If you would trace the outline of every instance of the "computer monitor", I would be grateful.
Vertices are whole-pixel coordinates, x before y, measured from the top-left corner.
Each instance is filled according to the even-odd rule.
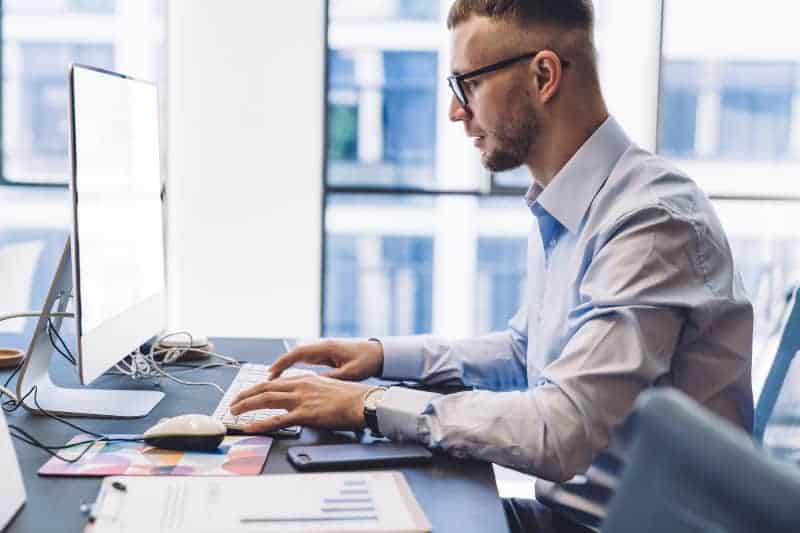
[[[74,299],[77,339],[77,366],[81,383],[87,385],[133,351],[164,330],[166,323],[165,270],[159,139],[158,94],[154,84],[117,73],[81,65],[71,65],[69,72],[70,118],[72,177],[70,187],[73,211],[71,237],[65,248],[43,311],[65,311],[70,294]],[[43,314],[37,326],[17,388],[20,398],[36,385],[38,402],[42,409],[60,414],[117,417],[145,416],[164,395],[160,392],[60,388],[53,384],[47,373],[52,349],[48,332],[47,314]],[[38,407],[28,400],[24,404],[35,411]],[[55,327],[60,327],[60,318],[54,318]]]
[[[19,463],[17,459],[6,422],[4,413],[0,411],[0,472],[4,478],[0,484],[2,488],[2,497],[0,497],[0,532],[9,524],[25,503],[26,499],[25,489]]]

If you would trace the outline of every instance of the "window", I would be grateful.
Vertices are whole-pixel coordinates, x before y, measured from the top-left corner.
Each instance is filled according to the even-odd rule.
[[[449,72],[448,35],[443,21],[449,2],[426,0],[329,0],[327,107],[327,157],[324,189],[323,336],[378,336],[435,332],[449,338],[462,338],[505,328],[523,299],[526,277],[527,235],[533,219],[521,197],[533,179],[525,168],[490,176],[480,165],[479,155],[464,134],[462,125],[449,123],[446,113],[452,97],[444,79]],[[652,147],[655,136],[655,101],[657,66],[658,21],[649,25],[658,11],[657,0],[596,0],[601,70],[609,72],[604,82],[612,109],[640,145]],[[520,476],[502,471],[504,495],[515,495],[509,479]],[[529,478],[519,484],[522,495],[529,493]],[[631,80],[631,68],[639,74]]]
[[[700,91],[698,65],[690,63],[670,62],[663,65],[663,86],[661,100],[661,106],[662,110],[660,126],[660,150],[664,155],[682,157],[691,156],[696,153],[698,103]]]
[[[329,0],[327,114],[327,172],[325,179],[323,310],[323,334],[364,336],[434,332],[451,337],[468,336],[504,328],[517,309],[525,289],[527,234],[532,218],[521,197],[532,181],[527,168],[490,176],[480,165],[479,156],[459,124],[450,124],[446,112],[452,97],[444,79],[450,68],[444,19],[449,2],[384,0],[366,3],[349,0]],[[634,23],[621,32],[610,21],[646,17],[655,10],[655,2],[638,2],[633,15],[627,2],[604,0],[597,2],[601,62],[614,58],[627,65],[632,40],[650,38],[649,27]],[[617,85],[616,100],[627,103],[633,99],[621,89],[637,92],[640,87],[611,75],[609,83]]]
[[[452,223],[484,211],[477,199],[483,172],[459,125],[449,124],[441,102],[450,102],[443,73],[443,23],[438,2],[382,1],[365,4],[341,1],[330,1],[327,109],[328,136],[326,190],[323,330],[325,335],[401,335],[435,331],[468,334],[476,325],[474,300],[478,259],[477,241],[482,229]],[[518,278],[501,276],[502,266],[485,266],[499,271],[487,277],[484,295],[499,287],[491,320],[507,322],[501,316],[518,303]],[[499,214],[512,210],[524,216],[523,204],[519,202],[493,210]],[[502,237],[524,236],[525,222]],[[439,155],[450,146],[455,154],[469,154],[469,158]]]
[[[800,11],[796,3],[789,0],[770,0],[755,10],[750,5],[729,3],[724,6],[724,17],[720,17],[719,4],[690,2],[686,0],[665,0],[663,58],[658,149],[666,155],[680,158],[678,164],[710,194],[730,240],[736,263],[755,309],[754,382],[764,377],[774,354],[770,339],[780,318],[787,292],[800,281],[800,164],[800,42],[793,37],[796,31],[794,22]],[[704,21],[720,20],[710,41]]]
[[[7,0],[2,3],[2,104],[2,157],[0,161],[0,314],[40,309],[49,288],[56,265],[68,236],[70,206],[66,185],[70,169],[68,153],[68,106],[67,75],[69,63],[76,62],[120,71],[142,78],[158,81],[162,87],[160,98],[165,102],[164,77],[164,26],[165,4],[162,0]],[[30,338],[35,320],[19,320],[0,323],[0,345],[24,347]]]
[[[476,330],[482,332],[505,330],[509,319],[518,309],[521,302],[527,273],[526,265],[527,242],[524,238],[483,237],[478,240],[477,304],[476,309],[477,321]]]
[[[333,50],[329,51],[328,131],[329,181],[334,184],[363,186],[367,185],[388,186],[428,186],[433,180],[436,143],[436,101],[437,53],[425,51],[385,50],[357,50]]]
[[[723,157],[734,159],[783,159],[793,155],[790,150],[792,107],[795,88],[800,82],[797,65],[776,63],[766,61],[762,63],[729,63],[724,66],[720,94],[719,155]]]
[[[792,123],[793,105],[798,77],[796,64],[770,60],[759,62],[743,62],[730,59],[724,61],[714,58],[695,62],[665,60],[662,72],[661,115],[659,134],[659,148],[662,153],[673,157],[726,160],[772,161],[797,157],[792,148]]]

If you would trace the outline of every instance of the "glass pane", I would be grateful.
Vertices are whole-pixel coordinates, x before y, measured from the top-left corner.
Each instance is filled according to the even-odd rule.
[[[375,51],[365,52],[334,50],[330,52],[329,69],[328,116],[328,182],[337,185],[364,185],[427,187],[434,182],[437,110],[436,99],[437,55],[436,51]]]
[[[30,187],[31,183],[65,183],[69,172],[67,106],[67,66],[74,61],[119,70],[143,78],[163,81],[164,51],[163,21],[165,4],[159,0],[8,0],[2,3],[3,88],[2,95],[3,177],[17,183],[12,185],[0,180],[0,315],[40,309],[50,285],[55,268],[69,233],[71,205],[66,187]],[[33,319],[0,322],[0,346],[26,347],[36,323]],[[132,45],[146,53],[126,58],[119,54],[119,50]],[[67,333],[74,330],[72,320],[63,322]],[[165,99],[166,91],[161,91],[163,117]]]
[[[478,258],[477,279],[476,332],[499,331],[505,329],[510,318],[516,313],[523,299],[527,271],[526,264],[527,242],[525,238],[514,238],[491,236],[478,238]]]
[[[329,0],[331,22],[344,22],[356,20],[378,21],[385,20],[413,20],[436,21],[440,18],[439,0],[386,0],[365,2],[361,0]]]
[[[775,342],[788,294],[792,288],[800,284],[800,235],[797,230],[800,225],[800,205],[796,202],[736,201],[718,201],[713,202],[730,240],[737,268],[741,273],[747,294],[753,304],[755,313],[754,320],[753,378],[754,390],[758,393],[769,369],[776,347]]]
[[[693,155],[695,151],[697,114],[699,90],[699,66],[693,63],[671,62],[663,66],[663,78],[661,100],[662,110],[659,127],[660,150],[664,155],[681,157]]]
[[[25,187],[0,186],[0,316],[41,309],[59,259],[69,234],[69,199],[67,189],[48,189]],[[17,319],[0,322],[0,346],[25,349],[32,335],[36,323],[35,319]],[[73,322],[68,320],[63,323],[71,331]]]
[[[2,17],[3,46],[2,128],[3,146],[2,179],[16,183],[66,184],[69,171],[68,148],[68,106],[67,75],[69,63],[76,62],[113,70],[157,81],[163,77],[160,49],[163,45],[162,24],[158,23],[164,6],[159,0],[36,0],[4,2]],[[121,59],[121,52],[127,48],[146,51],[139,56],[127,54],[138,61]],[[142,17],[132,16],[141,11]]]
[[[440,189],[476,189],[486,174],[478,165],[479,155],[465,135],[460,124],[449,123],[446,107],[451,95],[446,83],[446,31],[439,1],[381,0],[367,3],[340,0],[330,2],[331,14],[328,31],[327,148],[327,183],[332,186]],[[463,154],[457,159],[439,156],[448,153]]]
[[[790,0],[768,0],[756,9],[745,3],[726,3],[722,19],[719,4],[678,0],[668,0],[665,4],[664,37],[659,130],[659,151],[678,160],[677,164],[710,194],[800,198],[800,61],[800,42],[795,37],[800,5]],[[753,382],[756,396],[771,365],[775,347],[774,335],[779,324],[787,292],[800,281],[800,231],[798,202],[748,201],[716,201],[716,206],[730,239],[736,261],[755,311]],[[707,20],[721,20],[715,27],[713,39],[708,39]]]
[[[524,289],[526,268],[526,238],[532,217],[520,198],[481,200],[469,197],[435,197],[411,195],[360,196],[331,194],[326,217],[326,244],[324,334],[338,336],[364,336],[397,335],[435,332],[453,337],[481,333],[504,328],[519,306]]]
[[[725,5],[724,23],[716,25],[713,40],[708,40],[702,21],[719,19],[719,6],[713,3],[699,3],[686,0],[670,0],[665,3],[664,37],[658,150],[664,154],[685,159],[685,168],[714,193],[796,194],[800,191],[795,178],[800,167],[800,43],[795,37],[796,27],[792,22],[800,13],[800,7],[791,0],[770,0],[756,10],[746,3],[730,3]],[[752,178],[750,186],[743,183],[741,163],[753,165],[746,170],[760,178],[766,173],[765,183]]]

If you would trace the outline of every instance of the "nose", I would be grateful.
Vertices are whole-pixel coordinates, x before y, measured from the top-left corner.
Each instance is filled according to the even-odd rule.
[[[469,118],[470,112],[468,108],[463,107],[458,99],[453,95],[451,98],[450,108],[448,114],[449,119],[454,122],[464,121]]]

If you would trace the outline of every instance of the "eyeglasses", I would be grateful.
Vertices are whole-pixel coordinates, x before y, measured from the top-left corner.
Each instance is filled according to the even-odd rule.
[[[463,108],[468,106],[467,93],[463,82],[468,79],[502,69],[522,60],[533,58],[544,50],[537,50],[531,52],[509,58],[480,68],[469,72],[457,75],[452,75],[447,77],[448,84],[451,89]],[[569,66],[570,62],[560,58],[560,62],[564,68]]]

